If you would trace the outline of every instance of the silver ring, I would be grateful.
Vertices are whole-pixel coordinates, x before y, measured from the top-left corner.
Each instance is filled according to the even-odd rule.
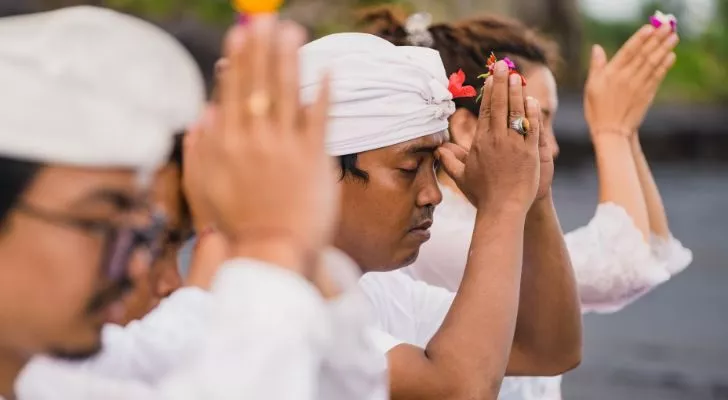
[[[519,117],[513,120],[512,120],[510,124],[510,128],[514,130],[518,133],[523,136],[527,136],[530,125],[529,121],[523,117]]]

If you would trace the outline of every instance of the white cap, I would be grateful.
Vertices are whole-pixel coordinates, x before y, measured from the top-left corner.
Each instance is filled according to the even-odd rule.
[[[54,164],[88,167],[119,167],[149,171],[164,163],[171,149],[173,134],[195,120],[203,107],[205,96],[203,79],[194,59],[173,37],[157,27],[140,19],[103,8],[80,6],[49,12],[0,19],[0,156],[10,158]]]
[[[439,52],[429,48],[405,46],[398,47],[383,39],[372,35],[360,33],[342,33],[327,36],[303,46],[300,52],[301,74],[301,95],[303,104],[310,104],[318,95],[322,77],[326,71],[332,73],[330,118],[326,141],[326,148],[329,155],[334,156],[363,152],[393,145],[446,130],[448,126],[448,119],[456,109],[448,87],[448,80]]]

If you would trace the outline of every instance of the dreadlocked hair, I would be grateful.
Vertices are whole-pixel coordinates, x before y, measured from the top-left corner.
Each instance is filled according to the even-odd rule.
[[[532,66],[547,66],[554,74],[558,73],[562,62],[557,44],[516,19],[490,14],[482,16],[446,24],[434,24],[430,26],[429,31],[433,39],[432,48],[439,52],[448,75],[462,69],[466,76],[465,85],[471,85],[477,89],[485,83],[476,77],[485,72],[487,59],[491,52],[499,59],[507,57],[514,61],[519,72],[526,76]],[[406,13],[401,9],[394,7],[379,7],[363,11],[359,18],[360,29],[364,32],[376,35],[398,46],[409,45],[406,28]],[[479,112],[479,104],[472,98],[459,98],[454,100],[457,108],[466,108],[476,116]]]

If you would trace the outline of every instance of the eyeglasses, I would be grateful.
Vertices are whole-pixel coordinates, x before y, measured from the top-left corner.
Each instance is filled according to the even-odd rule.
[[[150,265],[161,253],[166,230],[166,218],[160,213],[153,213],[150,223],[142,227],[134,227],[111,223],[107,221],[80,218],[53,212],[33,206],[26,202],[19,202],[16,206],[17,210],[27,215],[51,224],[73,228],[92,234],[101,234],[104,238],[104,250],[101,262],[102,270],[107,278],[113,282],[121,280],[126,276],[133,254],[138,250],[142,249],[148,252]]]

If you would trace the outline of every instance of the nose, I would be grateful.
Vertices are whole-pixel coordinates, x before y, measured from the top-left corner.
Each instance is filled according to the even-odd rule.
[[[442,193],[439,187],[434,169],[429,173],[428,173],[418,193],[416,202],[418,207],[433,207],[439,205],[442,201]]]

